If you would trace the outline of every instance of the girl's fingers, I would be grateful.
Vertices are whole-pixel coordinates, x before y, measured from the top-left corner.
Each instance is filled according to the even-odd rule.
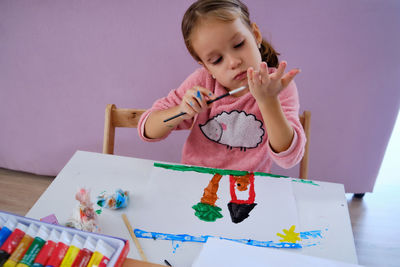
[[[249,68],[248,68],[247,72],[247,76],[249,85],[252,84],[253,84],[254,73],[254,69],[251,67]]]
[[[210,97],[209,98],[214,96],[214,94],[208,89],[200,86],[196,86],[195,89],[200,91],[203,95],[204,96]]]
[[[287,73],[281,78],[282,88],[282,89],[286,88],[289,84],[294,78],[295,76],[301,72],[301,70],[299,69],[293,69]]]
[[[258,74],[251,66],[248,70],[248,83],[249,87],[254,88],[256,86],[258,86],[257,81],[259,79]]]
[[[257,86],[259,86],[261,83],[260,71],[254,71],[253,76],[253,84]]]
[[[211,91],[206,88],[200,86],[197,86],[193,87],[193,95],[196,99],[196,100],[202,108],[208,107],[207,106],[207,101],[208,99],[212,99],[214,96],[214,95]]]
[[[282,61],[279,65],[277,70],[274,74],[274,79],[278,80],[282,78],[284,74],[285,69],[287,65],[287,62],[286,61]]]
[[[187,114],[191,117],[192,117],[196,114],[195,110],[191,107],[189,103],[185,102],[185,106],[183,108],[182,112],[185,112]]]
[[[197,97],[195,98],[193,98],[191,102],[192,105],[190,106],[197,112],[195,113],[200,113],[203,107],[204,106],[202,101],[199,101]]]
[[[264,84],[268,83],[270,79],[268,71],[268,67],[266,62],[262,62],[260,65],[260,81],[263,85]]]
[[[194,86],[186,92],[185,96],[183,97],[184,107],[182,106],[185,112],[193,116],[195,113],[199,113],[208,108],[207,101],[207,100],[212,98],[215,96],[214,95],[211,91],[206,88],[199,86]]]
[[[203,96],[201,91],[200,90],[196,90],[198,91],[195,91],[195,96],[194,94],[195,99],[198,103],[200,106],[201,107],[205,106],[205,101],[204,96]]]
[[[183,101],[185,105],[183,108],[184,109],[183,111],[191,115],[194,115],[194,113],[198,113],[201,109],[201,108],[198,102],[194,97],[190,95],[186,95],[183,99]]]

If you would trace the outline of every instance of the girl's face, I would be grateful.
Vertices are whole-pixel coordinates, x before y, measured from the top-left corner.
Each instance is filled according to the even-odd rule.
[[[238,18],[231,22],[226,22],[211,18],[204,19],[197,25],[192,33],[191,39],[193,49],[201,59],[201,63],[215,79],[228,90],[232,90],[247,84],[247,68],[252,67],[258,71],[262,60],[261,55],[258,49],[258,45],[263,40],[256,24],[253,24],[251,30]]]

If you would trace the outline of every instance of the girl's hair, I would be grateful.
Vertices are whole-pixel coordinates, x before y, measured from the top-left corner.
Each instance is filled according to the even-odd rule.
[[[185,13],[182,20],[181,28],[185,44],[189,52],[196,61],[201,61],[201,60],[194,50],[191,43],[191,33],[201,18],[207,18],[212,17],[224,21],[230,22],[239,17],[246,26],[251,29],[250,15],[247,6],[239,0],[198,0],[192,4]],[[278,67],[279,62],[278,57],[279,53],[264,39],[262,39],[260,51],[261,55],[263,61],[267,62],[269,67]]]

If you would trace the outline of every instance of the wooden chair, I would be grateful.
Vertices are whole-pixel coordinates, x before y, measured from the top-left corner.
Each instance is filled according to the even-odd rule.
[[[138,123],[140,116],[147,110],[143,109],[128,109],[118,108],[113,104],[109,104],[106,106],[105,115],[104,138],[103,141],[103,153],[108,154],[114,154],[115,132],[115,127],[122,127],[137,128]]]
[[[113,104],[109,104],[106,106],[105,115],[104,140],[103,143],[103,153],[108,154],[114,154],[115,132],[115,127],[124,127],[137,128],[138,122],[140,117],[145,111],[145,109],[128,109],[118,108]],[[310,143],[310,127],[311,111],[304,111],[302,115],[300,115],[300,121],[304,129],[307,140],[305,147],[304,155],[300,163],[299,178],[303,179],[307,179],[308,175],[309,141]]]
[[[299,178],[303,179],[307,179],[308,177],[308,171],[309,153],[310,133],[311,113],[311,111],[305,110],[299,117],[301,123],[303,127],[307,141],[305,145],[305,149],[303,157],[300,163],[299,172]]]

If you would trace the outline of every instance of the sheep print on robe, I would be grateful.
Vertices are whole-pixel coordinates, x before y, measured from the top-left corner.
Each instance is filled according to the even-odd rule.
[[[248,148],[256,148],[262,141],[264,134],[264,130],[262,127],[262,122],[253,115],[251,114],[246,114],[246,112],[234,110],[228,113],[224,111],[216,116],[208,120],[204,125],[200,125],[200,128],[203,134],[209,139],[219,144],[226,145],[228,149],[239,148],[244,151]]]

